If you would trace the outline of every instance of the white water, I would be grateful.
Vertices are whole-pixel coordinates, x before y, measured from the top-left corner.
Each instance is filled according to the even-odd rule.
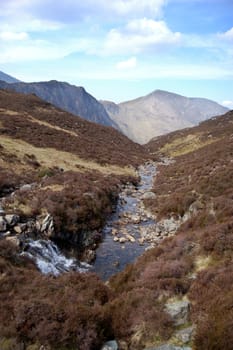
[[[21,254],[30,258],[34,260],[39,270],[44,274],[51,274],[56,276],[61,273],[71,271],[86,272],[92,267],[86,263],[82,263],[72,258],[67,258],[61,253],[59,249],[55,243],[49,240],[35,240],[28,239],[25,245],[24,250]]]

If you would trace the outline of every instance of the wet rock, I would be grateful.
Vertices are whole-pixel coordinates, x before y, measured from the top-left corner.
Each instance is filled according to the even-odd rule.
[[[0,216],[0,232],[5,232],[7,229],[7,223],[4,217],[2,216]]]
[[[116,237],[113,238],[114,242],[118,242],[119,241],[119,237],[114,236]]]
[[[9,214],[7,215],[5,215],[5,219],[7,223],[10,227],[14,226],[18,223],[20,218],[19,217],[18,215],[12,214],[11,215]]]
[[[188,322],[189,311],[190,307],[190,302],[186,300],[179,300],[181,301],[171,302],[170,302],[165,305],[167,313],[170,315],[173,320],[175,325],[177,326],[182,325]]]
[[[110,341],[109,341],[104,344],[101,348],[101,350],[118,350],[118,345],[116,341],[114,340]]]
[[[120,244],[121,242],[122,244],[127,242],[127,238],[123,237],[120,237],[119,240]]]
[[[149,199],[150,200],[151,199],[152,200],[156,198],[156,196],[154,192],[150,191],[147,191],[149,192],[145,192],[142,196],[142,199],[145,200]]]
[[[134,243],[136,241],[134,237],[131,235],[127,235],[126,238],[132,243]]]

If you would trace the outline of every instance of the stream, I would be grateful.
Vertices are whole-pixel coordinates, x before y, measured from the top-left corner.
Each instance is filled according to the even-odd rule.
[[[150,191],[152,187],[153,179],[156,173],[156,164],[151,162],[139,167],[138,174],[141,179],[136,189],[132,184],[127,184],[119,195],[118,202],[115,211],[108,220],[102,232],[103,239],[96,251],[96,261],[91,265],[77,261],[77,259],[65,256],[53,242],[48,240],[36,240],[28,239],[24,248],[22,254],[34,259],[38,268],[43,273],[57,275],[63,272],[71,271],[77,271],[81,272],[94,271],[104,280],[108,279],[114,274],[124,269],[127,264],[134,262],[137,257],[143,254],[144,251],[150,247],[154,240],[149,237],[154,236],[155,221],[153,216],[145,210],[143,203],[143,198],[155,197],[154,193]]]

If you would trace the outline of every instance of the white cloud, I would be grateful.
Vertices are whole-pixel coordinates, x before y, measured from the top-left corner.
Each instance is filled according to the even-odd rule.
[[[156,21],[151,19],[143,18],[129,21],[125,28],[121,29],[112,29],[108,34],[104,45],[104,49],[105,53],[132,53],[134,54],[142,52],[147,49],[150,49],[159,46],[174,44],[180,43],[181,35],[179,32],[172,32],[168,27],[164,21]]]
[[[233,26],[231,29],[223,33],[221,33],[219,34],[220,38],[223,38],[229,40],[233,40]]]
[[[20,41],[27,40],[29,37],[27,33],[25,32],[18,32],[2,31],[4,32],[0,32],[0,39],[6,41]]]
[[[222,102],[222,105],[230,109],[233,109],[233,101],[227,100],[226,100]]]
[[[132,57],[127,60],[119,62],[116,64],[116,68],[119,70],[123,70],[132,69],[136,67],[137,65],[137,61],[136,57]]]

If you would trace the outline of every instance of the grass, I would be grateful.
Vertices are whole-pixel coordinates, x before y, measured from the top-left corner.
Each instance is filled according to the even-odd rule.
[[[170,142],[165,144],[160,150],[160,152],[167,155],[168,156],[172,157],[176,157],[182,155],[184,155],[199,149],[207,145],[215,142],[219,140],[216,138],[212,138],[212,137],[207,139],[202,137],[204,136],[200,133],[195,133],[197,134],[191,134],[178,138],[175,139]]]
[[[40,165],[47,168],[58,167],[62,168],[65,171],[76,171],[80,172],[88,170],[95,170],[107,175],[110,174],[119,175],[123,175],[136,176],[135,172],[132,168],[128,167],[122,167],[115,165],[109,165],[103,166],[93,161],[82,159],[76,155],[69,152],[60,151],[52,148],[42,148],[36,147],[26,142],[21,140],[17,140],[6,136],[1,136],[1,144],[8,153],[16,155],[18,159],[22,161],[26,154],[34,154],[36,158]]]

